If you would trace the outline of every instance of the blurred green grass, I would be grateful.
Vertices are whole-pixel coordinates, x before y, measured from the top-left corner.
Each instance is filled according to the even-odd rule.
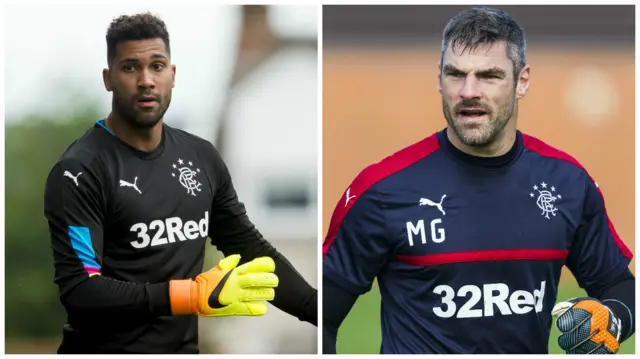
[[[347,317],[341,326],[338,335],[337,350],[339,354],[378,354],[379,350],[381,338],[380,321],[380,295],[376,285],[372,291],[360,297]],[[584,291],[576,284],[575,280],[571,279],[563,282],[559,289],[558,297],[558,301],[586,295]],[[549,344],[549,350],[550,354],[564,354],[557,344],[557,340],[559,333],[553,324]],[[622,344],[618,354],[635,354],[635,334]]]

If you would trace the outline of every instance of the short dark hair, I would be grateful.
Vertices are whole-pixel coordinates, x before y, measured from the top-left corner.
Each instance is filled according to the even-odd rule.
[[[149,13],[142,13],[133,15],[123,15],[113,20],[108,28],[106,36],[107,48],[107,58],[110,63],[116,53],[116,47],[118,43],[135,40],[143,40],[161,38],[164,42],[168,53],[170,54],[170,46],[169,35],[165,23],[159,17]]]
[[[526,66],[526,44],[524,31],[516,21],[511,18],[509,14],[501,10],[485,7],[474,7],[459,13],[449,20],[445,28],[443,34],[441,53],[441,60],[442,62],[447,46],[457,47],[462,45],[463,51],[467,49],[473,50],[479,46],[484,45],[490,45],[499,41],[505,41],[507,50],[507,56],[513,61],[514,73],[517,76],[524,66]]]

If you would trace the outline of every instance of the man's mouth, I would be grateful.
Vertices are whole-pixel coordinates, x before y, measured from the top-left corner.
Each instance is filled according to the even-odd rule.
[[[151,107],[156,105],[157,101],[156,97],[152,96],[143,96],[138,98],[137,102],[140,106],[145,107]]]
[[[157,101],[156,97],[152,96],[142,96],[138,98],[138,102],[153,102]]]
[[[482,117],[488,113],[485,110],[476,108],[468,108],[466,109],[462,109],[458,111],[458,114],[463,117],[474,118]]]

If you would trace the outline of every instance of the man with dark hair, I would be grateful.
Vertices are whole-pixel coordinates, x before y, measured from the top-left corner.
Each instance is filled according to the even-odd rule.
[[[441,60],[437,82],[448,127],[366,168],[355,178],[335,208],[323,247],[323,353],[336,353],[337,330],[359,296],[369,291],[376,277],[381,295],[382,353],[547,353],[553,314],[558,316],[559,344],[568,354],[613,353],[635,332],[635,279],[628,268],[632,254],[617,234],[605,210],[604,201],[598,185],[573,157],[517,130],[518,101],[525,96],[530,84],[530,69],[526,62],[524,30],[503,11],[486,8],[472,8],[455,15],[444,29]],[[571,270],[588,297],[576,298],[554,305],[563,264]]]
[[[215,148],[209,142],[163,123],[163,117],[170,103],[176,68],[170,61],[169,36],[164,23],[150,13],[115,18],[107,33],[108,68],[103,71],[104,86],[113,93],[112,112],[104,119],[100,120],[66,150],[49,174],[44,195],[45,215],[49,223],[55,266],[55,281],[68,316],[59,353],[198,353],[197,316],[264,315],[267,310],[266,301],[301,320],[317,326],[317,293],[281,254],[266,241],[248,218],[243,204],[239,202],[227,167]],[[226,256],[213,268],[203,271],[206,237]]]

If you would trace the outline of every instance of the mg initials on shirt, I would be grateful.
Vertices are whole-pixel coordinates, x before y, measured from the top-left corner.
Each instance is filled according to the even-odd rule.
[[[412,246],[414,245],[414,235],[420,237],[422,245],[427,243],[424,221],[425,220],[421,219],[415,224],[410,221],[406,222],[407,233],[409,245]],[[438,225],[442,223],[442,218],[437,218],[430,221],[430,230],[431,240],[435,243],[442,243],[445,239],[445,228]]]

